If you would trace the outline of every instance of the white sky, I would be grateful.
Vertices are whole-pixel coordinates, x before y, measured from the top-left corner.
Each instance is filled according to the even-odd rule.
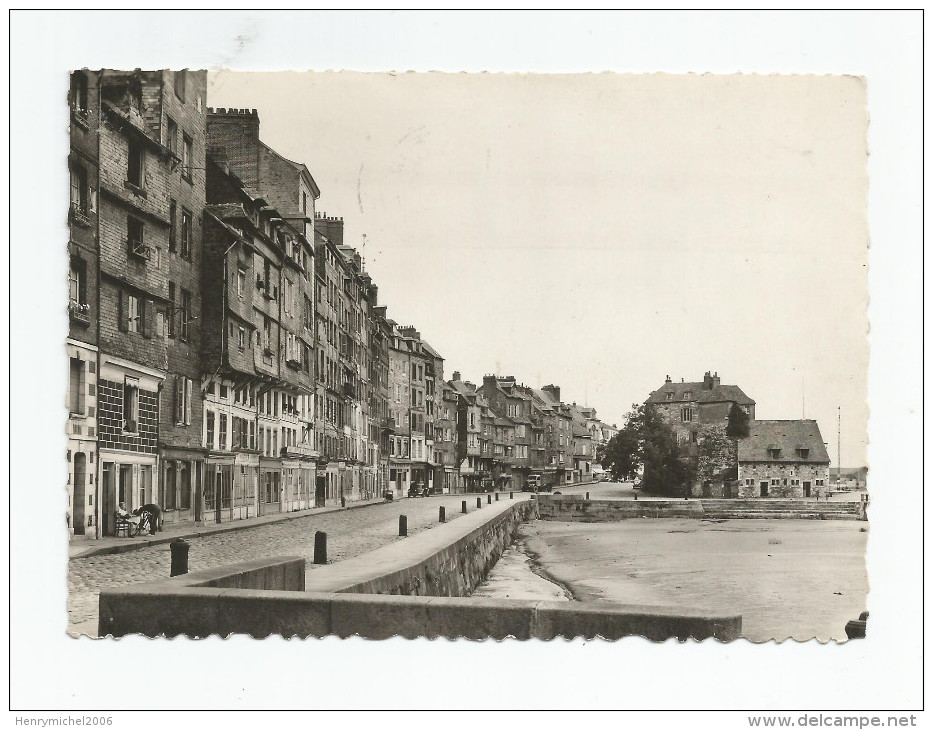
[[[760,76],[270,73],[211,73],[207,101],[213,107],[258,108],[261,138],[285,156],[308,165],[322,191],[317,210],[345,217],[346,242],[358,247],[367,234],[366,261],[392,318],[414,326],[446,358],[445,371],[479,382],[485,372],[509,373],[530,385],[558,383],[564,400],[592,405],[612,423],[670,376],[698,381],[709,368],[756,400],[759,418],[800,418],[806,390],[806,417],[816,418],[836,464],[837,406],[843,408],[842,459],[844,467],[865,464],[867,339],[866,88],[853,76]]]

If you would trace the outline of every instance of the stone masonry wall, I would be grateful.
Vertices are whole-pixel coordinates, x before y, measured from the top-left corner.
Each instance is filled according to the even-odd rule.
[[[739,470],[738,498],[760,498],[760,483],[768,481],[768,497],[785,497],[802,498],[804,494],[803,482],[807,481],[811,482],[811,496],[815,496],[817,489],[825,486],[828,481],[828,465],[801,463],[780,464],[773,462],[759,462],[755,463],[740,463]],[[821,484],[817,484],[817,480],[821,480]]]

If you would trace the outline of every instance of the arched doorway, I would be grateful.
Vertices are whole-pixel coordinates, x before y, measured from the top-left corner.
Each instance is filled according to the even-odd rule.
[[[85,507],[86,503],[87,457],[85,453],[79,452],[75,454],[73,468],[73,502],[72,506],[73,516],[73,530],[75,535],[85,535],[86,515]]]

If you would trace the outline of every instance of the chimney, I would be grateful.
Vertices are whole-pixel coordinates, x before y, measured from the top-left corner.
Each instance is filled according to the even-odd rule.
[[[460,381],[461,379],[461,375],[460,371],[454,371],[452,375],[452,380],[455,381]]]
[[[713,380],[714,386],[719,386],[720,384],[720,378],[718,375],[718,371],[713,374]]]
[[[550,385],[543,386],[542,390],[549,393],[555,401],[560,402],[560,387],[552,384],[548,384]]]
[[[704,375],[703,385],[704,383],[704,389],[711,390],[713,386],[714,381],[710,371],[706,371]]]
[[[666,384],[671,384],[672,382],[670,375],[666,375],[665,385]]]
[[[484,386],[488,384],[495,386],[497,381],[496,375],[484,375],[483,382]]]

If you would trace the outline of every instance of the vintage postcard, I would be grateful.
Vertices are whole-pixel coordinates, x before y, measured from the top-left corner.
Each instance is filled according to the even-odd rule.
[[[841,642],[866,637],[871,477],[867,468],[867,80],[848,75],[301,73],[76,68],[60,113],[70,121],[68,335],[68,633],[75,636],[436,637],[547,639],[558,637]]]

